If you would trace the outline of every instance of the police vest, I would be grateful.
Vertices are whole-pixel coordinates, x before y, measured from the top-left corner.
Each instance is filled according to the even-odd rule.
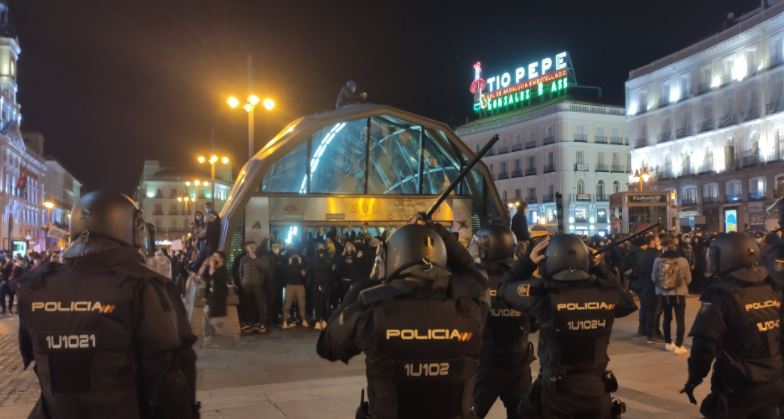
[[[727,377],[737,385],[739,380],[744,380],[749,384],[769,383],[781,378],[782,360],[780,353],[781,327],[781,300],[779,295],[768,283],[754,286],[743,286],[727,284],[723,288],[731,298],[739,315],[737,319],[728,319],[728,334],[725,338],[723,350],[727,353],[718,355],[717,371],[721,374],[727,373]]]
[[[529,345],[527,339],[530,329],[530,318],[527,314],[507,306],[497,295],[497,289],[501,281],[502,273],[497,266],[493,267],[488,266],[489,289],[491,304],[489,314],[482,337],[482,363],[493,361],[502,364],[507,364],[511,362],[529,362]]]
[[[540,337],[547,349],[545,355],[540,348],[543,370],[566,374],[593,371],[603,372],[609,360],[607,352],[614,319],[616,300],[611,294],[596,287],[572,288],[556,288],[548,292],[551,319],[541,326]]]
[[[374,418],[455,418],[472,417],[474,378],[480,351],[480,336],[483,319],[479,295],[462,297],[435,295],[429,298],[420,298],[409,294],[392,299],[387,299],[375,304],[372,310],[374,341],[366,351],[366,365],[371,413]],[[474,281],[453,277],[450,281]]]
[[[134,279],[110,271],[106,268],[89,268],[83,264],[73,268],[61,267],[49,273],[35,273],[31,279],[20,284],[20,317],[31,339],[37,373],[41,386],[43,400],[51,416],[68,418],[85,417],[85,408],[89,406],[89,417],[120,417],[135,418],[141,416],[137,391],[136,374],[137,364],[135,360],[133,337],[134,314],[131,304],[146,279]]]

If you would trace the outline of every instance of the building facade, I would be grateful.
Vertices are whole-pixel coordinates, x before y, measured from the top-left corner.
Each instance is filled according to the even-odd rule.
[[[46,163],[46,175],[44,183],[44,207],[46,211],[47,239],[48,245],[64,245],[66,235],[70,228],[70,212],[81,196],[82,184],[66,169],[57,160],[49,159]]]
[[[44,251],[45,243],[45,212],[43,207],[44,195],[43,179],[46,173],[45,161],[39,154],[27,147],[20,131],[21,119],[21,108],[17,101],[17,63],[21,50],[15,33],[8,19],[8,6],[6,1],[0,1],[0,248],[8,249],[13,248],[20,249],[20,245]]]
[[[216,174],[216,180],[213,185],[212,180],[202,174],[188,173],[161,166],[159,162],[154,160],[149,160],[144,163],[141,181],[138,187],[136,197],[142,210],[146,221],[156,226],[156,240],[173,240],[185,238],[190,233],[195,211],[203,211],[206,203],[213,202],[217,211],[221,211],[231,188],[230,167],[222,170]],[[213,201],[213,189],[216,197]]]
[[[632,170],[647,171],[653,175],[655,189],[674,192],[677,197],[680,224],[716,232],[773,229],[778,223],[766,214],[765,207],[781,194],[784,183],[784,56],[784,1],[767,1],[759,8],[734,20],[727,29],[684,49],[632,71],[626,85],[626,110],[631,140]]]
[[[609,195],[626,190],[629,177],[629,161],[627,129],[623,108],[577,101],[563,97],[545,105],[482,118],[457,128],[456,132],[469,147],[476,152],[496,133],[501,138],[483,159],[490,170],[501,198],[512,208],[516,202],[527,202],[529,225],[540,224],[552,229],[557,229],[557,218],[555,201],[556,193],[562,193],[564,202],[564,222],[567,232],[590,235],[604,235],[610,231],[611,217],[609,210]]]

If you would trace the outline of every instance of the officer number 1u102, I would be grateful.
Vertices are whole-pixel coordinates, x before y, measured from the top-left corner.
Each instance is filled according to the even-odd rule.
[[[449,363],[445,362],[440,363],[408,363],[404,365],[406,376],[411,377],[419,377],[426,376],[424,377],[449,376]]]

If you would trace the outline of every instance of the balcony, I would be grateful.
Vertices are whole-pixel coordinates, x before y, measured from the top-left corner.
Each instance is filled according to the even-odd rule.
[[[596,172],[609,172],[609,168],[607,164],[603,163],[597,163],[595,169]]]
[[[628,166],[624,166],[619,164],[613,164],[611,168],[611,172],[616,173],[626,173],[630,172],[630,168]]]
[[[748,197],[749,201],[764,201],[766,198],[765,192],[763,191],[750,191]]]
[[[586,172],[589,171],[589,167],[588,164],[584,163],[577,163],[576,162],[574,171],[582,171]]]
[[[628,145],[628,140],[623,137],[613,136],[611,137],[610,138],[610,144],[619,145]]]
[[[525,175],[527,176],[536,175],[537,173],[537,172],[536,168],[529,168],[525,170]]]
[[[609,143],[608,142],[608,137],[606,136],[595,136],[594,139],[594,143],[605,144]]]
[[[704,120],[700,125],[699,133],[700,131],[700,133],[708,131],[713,130],[714,126],[714,121],[711,119],[707,120]]]
[[[495,147],[493,147],[485,154],[485,158],[486,157],[492,156],[496,154],[495,151]]]
[[[697,95],[700,95],[706,93],[710,90],[710,86],[709,82],[701,82],[697,87]]]
[[[551,144],[555,142],[555,136],[545,136],[543,140],[543,145]]]
[[[656,177],[659,179],[672,179],[675,177],[673,172],[671,168],[667,167],[663,168],[656,171]]]
[[[705,162],[698,168],[698,174],[710,173],[714,172],[714,169],[712,159],[712,155],[710,159],[706,158]]]
[[[691,131],[690,127],[682,127],[677,129],[676,128],[675,138],[678,139],[686,137],[690,135],[691,135]]]
[[[725,194],[725,202],[730,203],[736,202],[740,202],[742,198],[741,194],[738,191],[737,193],[733,192],[734,193],[729,193]]]
[[[763,162],[758,152],[750,151],[751,152],[737,153],[733,162],[733,166],[735,169],[739,169],[756,166],[762,164]]]
[[[551,165],[545,165],[543,168],[543,173],[550,173],[555,172],[555,165],[553,164]]]
[[[672,134],[670,131],[666,131],[659,134],[657,138],[657,143],[663,143],[668,142],[672,140]]]
[[[154,210],[153,213],[153,215],[162,216],[164,215],[163,210]]]
[[[587,134],[574,134],[574,136],[573,138],[575,142],[587,142],[588,138]]]
[[[505,154],[509,152],[509,147],[507,146],[500,146],[499,145],[497,154],[499,155],[501,154]]]
[[[637,138],[639,139],[635,140],[634,147],[636,148],[640,148],[648,146],[648,143],[647,138]]]
[[[526,203],[538,203],[539,201],[538,197],[536,196],[527,196],[525,200]]]
[[[511,150],[512,152],[519,151],[523,149],[523,144],[521,143],[516,143],[512,145]]]
[[[602,193],[604,194],[596,194],[595,196],[595,200],[598,201],[609,201],[609,195]]]
[[[583,193],[578,193],[576,194],[575,195],[575,200],[578,201],[591,201],[591,194]]]
[[[765,114],[768,115],[779,112],[780,110],[780,106],[779,101],[778,101],[770,103],[766,103],[765,108]]]
[[[509,173],[506,171],[502,171],[504,172],[500,172],[496,177],[496,180],[508,179],[509,177]]]
[[[514,178],[518,178],[523,176],[523,174],[522,170],[515,170],[511,172],[511,177]]]
[[[697,205],[697,201],[696,197],[685,197],[681,199],[681,206],[693,206]]]
[[[744,116],[744,121],[750,121],[756,119],[760,117],[760,109],[759,107],[755,105],[746,112]]]
[[[703,205],[716,204],[721,204],[722,202],[720,197],[718,196],[704,196],[702,200]]]
[[[535,148],[537,145],[535,140],[527,140],[525,144],[525,148],[528,149]]]
[[[730,114],[723,116],[720,121],[718,126],[719,128],[723,128],[731,126],[737,124],[737,121],[734,114]]]
[[[548,195],[543,195],[542,200],[543,203],[550,202],[555,202],[555,194],[546,194]]]

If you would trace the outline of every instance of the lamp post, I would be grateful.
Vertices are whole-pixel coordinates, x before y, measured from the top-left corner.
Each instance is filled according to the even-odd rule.
[[[641,169],[637,169],[631,177],[631,181],[636,183],[639,182],[639,191],[642,192],[644,191],[644,184],[650,181],[651,175],[646,166]]]
[[[201,164],[209,163],[211,171],[211,183],[212,187],[211,194],[213,208],[217,209],[215,205],[215,190],[216,172],[215,165],[220,161],[223,165],[228,165],[230,161],[229,157],[225,156],[220,157],[215,154],[213,154],[208,158],[203,155],[198,156],[197,161]]]
[[[55,206],[54,202],[49,201],[45,201],[44,200],[43,205],[46,210],[46,225],[47,229],[50,226],[51,222],[51,211]]]
[[[270,98],[261,99],[253,93],[247,99],[245,104],[241,107],[248,113],[248,145],[249,161],[253,157],[255,148],[254,143],[254,138],[255,120],[254,118],[256,106],[260,103],[268,112],[275,108],[276,104],[274,100]],[[230,108],[234,109],[240,106],[241,102],[237,97],[232,96],[227,99],[226,103]]]

